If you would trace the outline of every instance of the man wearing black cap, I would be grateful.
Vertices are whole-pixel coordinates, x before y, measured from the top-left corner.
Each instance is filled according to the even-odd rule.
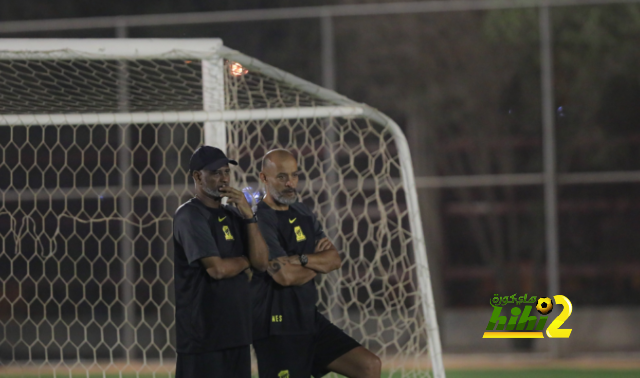
[[[230,178],[229,164],[237,165],[236,161],[228,159],[220,149],[204,145],[195,151],[190,160],[189,169],[195,183],[196,195],[177,209],[173,224],[177,351],[176,378],[205,377],[228,377],[251,378],[250,345],[252,337],[251,326],[251,299],[249,283],[251,268],[261,272],[266,270],[268,259],[268,249],[258,227],[257,220],[242,192],[229,186]],[[227,203],[235,206],[221,206],[222,197],[228,197]]]

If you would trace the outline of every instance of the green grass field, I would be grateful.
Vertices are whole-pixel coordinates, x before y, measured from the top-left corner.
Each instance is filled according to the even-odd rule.
[[[447,378],[509,378],[513,377],[522,378],[599,378],[603,377],[608,378],[635,378],[640,377],[640,370],[587,370],[555,369],[530,369],[516,370],[509,369],[505,370],[447,370]],[[152,375],[146,375],[125,374],[121,375],[115,374],[109,374],[105,376],[97,374],[85,375],[75,374],[71,377],[68,375],[57,374],[55,378],[154,378]],[[54,375],[3,375],[0,369],[0,377],[5,378],[54,378]],[[400,378],[400,374],[393,374],[383,373],[382,378]],[[170,378],[165,375],[158,374],[155,378]]]
[[[466,371],[458,370],[446,371],[447,378],[510,378],[514,377],[521,378],[612,378],[625,378],[640,377],[640,370],[573,370],[555,369],[551,370],[541,369],[529,369],[525,370],[500,370],[492,371],[488,370],[482,371]]]

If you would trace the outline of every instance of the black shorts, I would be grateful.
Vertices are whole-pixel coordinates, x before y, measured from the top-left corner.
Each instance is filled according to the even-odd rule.
[[[254,341],[253,345],[257,356],[259,376],[261,378],[306,378],[311,376],[318,378],[330,373],[327,367],[333,361],[355,348],[361,345],[356,341],[330,322],[323,316],[318,313],[317,330],[315,334],[295,335],[276,335]]]
[[[198,378],[203,377],[218,378],[251,378],[251,367],[250,346],[241,346],[243,347],[231,348],[218,351],[198,354],[186,354],[178,353],[177,357],[175,378]]]

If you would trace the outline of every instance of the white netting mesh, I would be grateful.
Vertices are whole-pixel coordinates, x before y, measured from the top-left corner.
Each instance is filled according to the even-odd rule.
[[[185,171],[192,151],[203,142],[203,123],[181,124],[117,124],[0,126],[0,189],[3,195],[0,210],[0,372],[8,376],[101,376],[114,373],[135,376],[169,376],[175,368],[175,350],[171,218],[176,208],[191,196],[192,184]],[[343,253],[343,268],[319,279],[321,310],[335,323],[384,359],[384,369],[404,377],[427,376],[426,331],[417,281],[407,209],[394,137],[384,128],[364,119],[309,118],[285,120],[227,121],[227,153],[241,163],[236,173],[237,186],[258,188],[257,179],[263,153],[279,146],[295,152],[305,176],[300,186],[301,199],[316,211],[328,234]],[[199,61],[71,61],[0,61],[0,114],[142,111],[202,110],[202,69]],[[225,67],[225,109],[275,108],[334,105],[256,72],[233,77]]]
[[[202,110],[202,100],[201,65],[199,61],[133,60],[126,62],[126,70],[122,69],[122,61],[86,60],[74,60],[68,61],[53,60],[49,61],[0,61],[0,113],[33,113],[100,112],[119,111],[122,103],[120,83],[126,82],[128,91],[128,111],[179,110]]]

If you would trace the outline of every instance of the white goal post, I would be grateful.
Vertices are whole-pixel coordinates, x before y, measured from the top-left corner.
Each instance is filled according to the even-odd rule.
[[[382,113],[226,47],[217,39],[0,39],[0,189],[3,198],[0,207],[0,285],[0,369],[10,372],[34,369],[41,373],[98,372],[135,372],[137,376],[168,376],[174,359],[171,217],[177,206],[190,196],[192,184],[186,173],[188,156],[199,144],[217,145],[240,163],[234,178],[253,197],[258,190],[257,174],[262,153],[277,147],[293,150],[306,177],[300,184],[301,200],[313,207],[325,229],[342,252],[343,268],[319,279],[320,308],[332,321],[383,358],[383,368],[396,376],[413,377],[445,375],[414,176],[408,144],[398,124]]]

